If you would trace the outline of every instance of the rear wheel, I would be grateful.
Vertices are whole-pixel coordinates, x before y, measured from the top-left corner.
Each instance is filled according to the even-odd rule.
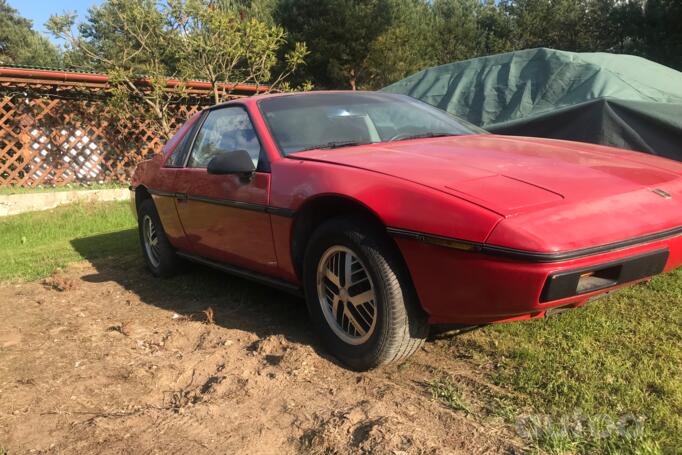
[[[180,260],[167,238],[152,199],[146,199],[140,205],[138,212],[138,228],[141,247],[145,261],[149,269],[155,276],[164,277],[171,276],[177,272]]]
[[[359,219],[337,218],[324,223],[313,235],[306,251],[304,267],[304,280],[306,299],[311,317],[328,349],[345,364],[357,370],[366,370],[385,364],[402,360],[414,353],[422,344],[428,333],[426,318],[419,305],[408,275],[394,247],[382,231]]]

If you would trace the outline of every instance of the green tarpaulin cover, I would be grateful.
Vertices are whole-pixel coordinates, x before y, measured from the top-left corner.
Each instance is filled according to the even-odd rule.
[[[478,58],[427,69],[386,87],[383,91],[410,95],[454,114],[495,133],[565,139],[609,145],[656,154],[682,161],[682,73],[639,57],[604,53],[576,53],[540,48]]]

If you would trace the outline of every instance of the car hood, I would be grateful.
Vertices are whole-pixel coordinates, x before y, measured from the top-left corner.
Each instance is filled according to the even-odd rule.
[[[669,186],[677,188],[682,176],[682,163],[634,152],[587,144],[545,139],[484,135],[412,140],[326,150],[315,150],[290,154],[291,158],[319,161],[358,168],[389,175],[433,188],[467,200],[506,217],[563,204],[602,199],[617,195],[660,188],[664,190]]]

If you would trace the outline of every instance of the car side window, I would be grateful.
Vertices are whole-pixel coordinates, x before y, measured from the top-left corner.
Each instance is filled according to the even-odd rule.
[[[183,124],[173,137],[167,142],[162,150],[162,153],[166,154],[166,149],[171,148],[173,149],[165,163],[164,167],[176,168],[183,167],[188,146],[196,131],[197,126],[200,122],[200,118],[192,118]],[[201,115],[197,113],[197,117]]]
[[[165,163],[165,167],[182,167],[186,153],[186,149],[190,140],[193,135],[192,132],[196,128],[192,128],[185,132],[183,137],[175,147],[173,151]]]
[[[257,169],[261,153],[261,146],[254,128],[246,111],[240,107],[228,107],[210,111],[204,123],[198,133],[193,145],[187,166],[193,168],[206,168],[210,160],[221,153],[230,152],[236,150],[246,150],[249,154]]]

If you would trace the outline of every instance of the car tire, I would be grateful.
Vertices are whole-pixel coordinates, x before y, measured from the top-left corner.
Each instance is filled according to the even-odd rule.
[[[138,211],[138,230],[141,248],[146,263],[152,274],[158,277],[169,277],[174,275],[179,269],[180,258],[176,254],[175,250],[167,239],[164,230],[153,201],[150,199],[145,199],[140,205]]]
[[[354,370],[363,371],[406,359],[421,347],[428,334],[429,328],[426,316],[420,306],[409,275],[395,246],[382,229],[375,227],[373,223],[359,218],[335,218],[324,223],[314,232],[307,246],[304,259],[304,285],[307,305],[312,321],[329,351],[343,363]]]

